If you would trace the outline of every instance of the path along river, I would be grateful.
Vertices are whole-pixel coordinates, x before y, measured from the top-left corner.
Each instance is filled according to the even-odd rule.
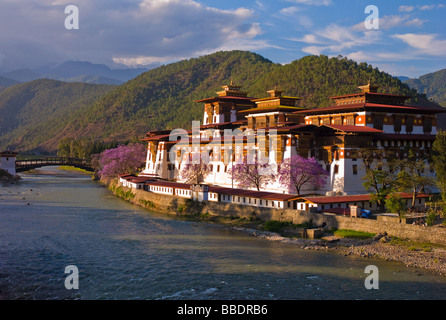
[[[105,188],[84,175],[47,167],[34,172],[21,174],[23,179],[17,184],[0,188],[0,299],[198,299],[313,299],[446,299],[446,278],[423,270],[410,268],[398,263],[321,251],[305,250],[292,245],[264,240],[218,225],[188,221],[145,210],[115,197]],[[64,272],[68,265],[75,265],[79,272],[79,289],[67,290],[64,283],[69,274]],[[365,272],[367,265],[374,265],[379,269],[378,289],[367,289],[365,285],[370,274]]]

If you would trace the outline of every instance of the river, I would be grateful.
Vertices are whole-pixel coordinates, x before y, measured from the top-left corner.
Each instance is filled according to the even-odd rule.
[[[126,299],[173,300],[205,300],[251,299],[255,300],[382,299],[446,299],[446,278],[420,269],[412,269],[398,263],[321,251],[305,250],[292,245],[255,238],[245,233],[217,225],[190,221],[144,210],[115,197],[105,188],[84,175],[47,166],[32,173],[21,173],[22,179],[18,184],[0,188],[0,299],[34,299],[45,300],[74,299],[97,300]],[[368,265],[376,265],[379,289],[366,289],[365,282],[369,274],[364,271]],[[67,266],[75,266],[79,272],[78,289],[66,289],[65,280],[73,274],[64,271]]]

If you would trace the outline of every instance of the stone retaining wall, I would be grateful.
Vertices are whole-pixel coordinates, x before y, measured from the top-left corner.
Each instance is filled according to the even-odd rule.
[[[125,192],[131,191],[134,197],[128,200],[133,203],[146,208],[170,214],[180,215],[203,214],[212,214],[210,215],[241,217],[259,219],[263,221],[273,220],[291,222],[295,224],[302,224],[311,221],[313,225],[320,226],[325,222],[327,228],[348,229],[373,233],[380,233],[387,232],[388,235],[400,238],[442,244],[446,244],[446,228],[440,227],[430,227],[370,219],[358,218],[330,215],[287,209],[260,208],[242,205],[208,201],[200,203],[192,200],[173,196],[152,193],[141,190],[131,189],[125,187],[121,187]]]

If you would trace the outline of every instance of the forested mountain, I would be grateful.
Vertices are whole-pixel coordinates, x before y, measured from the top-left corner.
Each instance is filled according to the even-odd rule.
[[[16,81],[8,78],[2,77],[0,75],[0,92],[9,87],[15,84],[20,83]]]
[[[110,87],[97,87],[95,91],[97,99],[89,90],[90,99],[61,101],[36,101],[35,108],[41,108],[48,117],[41,115],[33,120],[28,112],[22,114],[19,121],[4,121],[0,115],[0,122],[8,125],[8,130],[1,129],[0,149],[9,144],[17,150],[24,150],[38,147],[43,150],[54,151],[58,140],[64,137],[85,137],[105,141],[128,140],[135,137],[142,137],[148,130],[183,128],[190,128],[192,120],[202,120],[203,105],[193,101],[216,95],[223,85],[228,84],[231,80],[248,92],[248,96],[259,98],[268,96],[267,91],[277,86],[288,95],[302,97],[300,105],[309,108],[324,107],[330,104],[329,96],[358,92],[357,86],[366,84],[369,80],[381,86],[380,92],[404,94],[413,96],[411,103],[427,105],[431,104],[426,98],[404,84],[400,80],[365,63],[357,63],[344,57],[308,56],[286,65],[276,64],[255,53],[243,51],[220,52],[159,67],[146,72],[127,82],[108,91]],[[30,105],[25,102],[28,92],[23,86],[23,93],[17,92],[16,97],[10,89],[19,90],[17,85],[0,93],[0,110],[7,105],[12,115],[14,105]],[[17,102],[4,104],[14,98]],[[56,92],[54,88],[46,92]]]
[[[112,69],[105,65],[101,64],[96,64],[85,61],[67,61],[60,64],[52,66],[45,66],[34,70],[26,69],[15,70],[1,74],[1,76],[21,82],[25,82],[40,79],[51,79],[69,82],[83,82],[101,84],[121,84],[150,69],[147,68],[134,68]]]
[[[111,90],[114,86],[79,83],[69,83],[46,79],[41,79],[11,86],[0,93],[0,149],[4,149],[9,146],[20,151],[32,149],[46,145],[51,149],[57,148],[58,140],[63,137],[58,134],[69,125],[75,111],[82,106],[89,105],[99,97]]]
[[[438,103],[444,107],[446,107],[446,69],[442,69],[442,70],[424,75],[416,79],[410,79],[403,81],[410,87],[416,89],[420,93],[426,94],[427,97]]]

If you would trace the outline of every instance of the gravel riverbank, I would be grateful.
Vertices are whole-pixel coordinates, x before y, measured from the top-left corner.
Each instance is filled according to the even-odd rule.
[[[291,238],[282,236],[277,233],[248,228],[238,227],[231,227],[235,230],[246,232],[253,236],[271,241],[278,241],[298,246],[306,250],[322,250],[331,251],[345,255],[357,255],[369,259],[377,258],[392,261],[400,262],[409,267],[426,269],[446,277],[446,249],[437,249],[433,248],[428,250],[415,249],[381,240],[381,236],[366,240],[331,237],[327,237],[320,239]]]

